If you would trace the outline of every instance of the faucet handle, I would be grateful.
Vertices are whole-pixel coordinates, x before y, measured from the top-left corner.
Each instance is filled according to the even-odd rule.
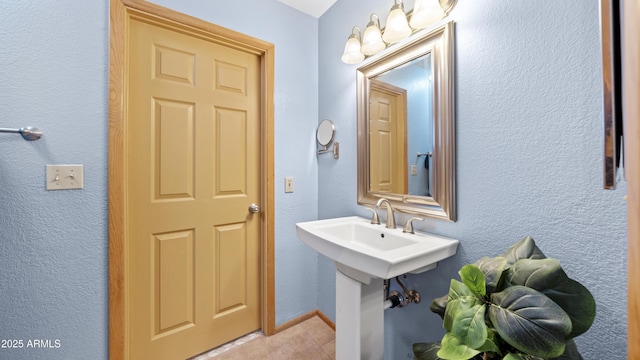
[[[366,209],[372,211],[373,213],[371,220],[371,224],[379,225],[380,223],[379,217],[378,214],[375,209],[367,207],[366,208]]]
[[[415,233],[414,230],[412,222],[414,220],[422,221],[425,219],[423,218],[415,217],[411,217],[406,223],[403,229],[403,233],[408,233],[413,234]]]

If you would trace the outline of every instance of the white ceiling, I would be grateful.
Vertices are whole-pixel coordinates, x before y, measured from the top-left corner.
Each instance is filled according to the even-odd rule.
[[[300,11],[310,15],[316,18],[318,18],[336,2],[336,0],[277,0]]]

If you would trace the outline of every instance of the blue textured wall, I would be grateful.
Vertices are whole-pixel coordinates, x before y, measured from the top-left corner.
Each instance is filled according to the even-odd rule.
[[[0,339],[23,339],[25,348],[28,340],[51,340],[52,349],[0,349],[0,359],[107,359],[108,340],[107,115],[108,59],[108,1],[20,1],[0,1],[0,127],[39,126],[46,134],[38,142],[26,142],[17,135],[0,135]],[[166,0],[160,4],[276,44],[275,66],[276,290],[276,320],[279,324],[317,308],[317,255],[296,239],[294,223],[317,218],[317,168],[315,155],[315,131],[318,113],[317,42],[318,21],[275,0],[189,2]],[[84,190],[46,192],[45,187],[45,164],[85,164]],[[295,177],[295,193],[284,195],[284,176]],[[54,340],[60,340],[58,349]]]
[[[461,243],[455,257],[440,263],[438,269],[419,275],[412,275],[406,280],[423,295],[424,303],[386,311],[385,359],[405,359],[413,342],[439,340],[443,333],[439,317],[429,312],[428,305],[432,298],[446,293],[450,277],[456,277],[460,267],[485,255],[497,256],[513,243],[528,235],[534,238],[547,256],[558,258],[569,274],[589,288],[596,298],[598,312],[592,330],[575,340],[585,359],[626,359],[626,215],[624,183],[615,191],[602,191],[601,69],[598,0],[568,0],[559,2],[519,1],[460,0],[449,18],[456,21],[456,65],[457,191],[458,219],[457,223],[429,220],[415,224],[419,229],[460,239]],[[366,211],[357,205],[355,66],[340,63],[340,55],[352,26],[365,27],[370,13],[377,12],[384,20],[392,0],[339,0],[320,20],[320,117],[335,120],[341,143],[341,157],[339,161],[325,160],[319,162],[319,218],[326,218],[356,214],[368,216]],[[333,285],[333,264],[321,258],[318,283],[325,289]],[[335,317],[334,293],[320,292],[318,302],[322,311]],[[405,1],[405,9],[411,9],[414,1]],[[399,216],[402,224],[406,216]]]
[[[0,335],[0,339],[23,339],[23,349],[0,348],[0,359],[87,359],[106,358],[108,342],[107,213],[107,132],[108,6],[106,1],[96,2],[61,1],[55,2],[27,1],[1,1],[0,9],[0,127],[36,126],[44,130],[44,138],[35,142],[26,142],[19,135],[0,134]],[[84,164],[84,190],[45,191],[45,164],[66,164]],[[27,348],[29,340],[50,340],[50,348]]]

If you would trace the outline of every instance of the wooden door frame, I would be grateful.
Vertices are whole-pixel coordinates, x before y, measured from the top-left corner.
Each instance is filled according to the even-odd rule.
[[[126,284],[126,216],[125,212],[126,188],[126,138],[124,122],[126,118],[127,80],[125,58],[126,15],[130,12],[136,13],[169,23],[188,32],[216,42],[251,52],[260,57],[261,67],[261,148],[260,186],[262,210],[261,215],[261,329],[267,335],[273,334],[275,329],[274,250],[274,105],[274,45],[169,9],[141,0],[110,0],[110,40],[109,73],[108,179],[109,253],[109,359],[127,359],[128,343]]]
[[[640,359],[640,282],[640,228],[640,175],[640,105],[638,101],[640,93],[640,4],[637,0],[623,0],[623,11],[621,11],[623,31],[622,37],[623,95],[624,145],[625,176],[627,183],[627,195],[628,273],[628,328],[627,345],[628,359]]]

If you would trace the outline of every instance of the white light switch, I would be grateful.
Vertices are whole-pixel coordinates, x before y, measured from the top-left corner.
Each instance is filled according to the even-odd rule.
[[[83,189],[83,165],[46,165],[46,186],[47,190],[79,189]]]

